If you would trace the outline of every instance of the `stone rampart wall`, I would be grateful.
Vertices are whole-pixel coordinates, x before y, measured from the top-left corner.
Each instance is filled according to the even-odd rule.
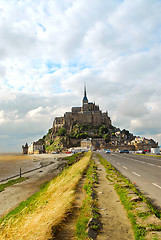
[[[133,145],[116,145],[106,144],[106,149],[117,150],[117,149],[122,150],[126,150],[126,149],[130,151],[135,151],[135,146]]]
[[[150,150],[152,148],[157,148],[158,146],[158,144],[156,143],[151,144],[137,143],[139,144],[135,144],[136,151],[137,150]]]

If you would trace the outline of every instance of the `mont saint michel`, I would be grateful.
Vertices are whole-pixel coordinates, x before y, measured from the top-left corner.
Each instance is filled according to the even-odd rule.
[[[57,133],[61,127],[65,127],[67,131],[67,134],[70,134],[75,124],[77,124],[81,126],[90,126],[97,127],[102,125],[107,126],[109,127],[111,124],[111,120],[107,112],[105,112],[103,113],[99,108],[99,106],[92,102],[88,102],[87,94],[86,92],[86,88],[84,88],[84,96],[82,102],[82,106],[80,107],[72,107],[71,112],[66,112],[64,115],[64,117],[56,117],[53,124],[53,133]]]
[[[99,106],[94,103],[96,102],[89,102],[88,100],[86,87],[84,85],[84,93],[82,101],[82,105],[78,107],[72,107],[70,112],[64,113],[64,116],[59,116],[54,119],[52,128],[49,129],[47,134],[37,141],[32,143],[29,147],[26,142],[26,146],[22,146],[24,154],[41,153],[46,152],[46,153],[54,151],[62,151],[68,148],[75,147],[86,147],[92,149],[105,149],[105,148],[117,150],[123,149],[134,150],[150,150],[150,148],[154,148],[158,147],[158,143],[157,143],[152,139],[148,139],[144,137],[135,136],[126,129],[121,130],[120,128],[113,126],[111,119],[107,112],[102,112]]]

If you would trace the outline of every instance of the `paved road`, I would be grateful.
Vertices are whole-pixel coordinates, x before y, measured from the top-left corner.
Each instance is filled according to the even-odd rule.
[[[101,155],[116,168],[125,176],[129,179],[131,180],[131,182],[136,184],[144,195],[152,199],[153,202],[157,205],[161,207],[161,158],[153,157],[151,157],[145,154],[144,156],[135,154],[115,153],[106,154],[102,152],[100,152]]]

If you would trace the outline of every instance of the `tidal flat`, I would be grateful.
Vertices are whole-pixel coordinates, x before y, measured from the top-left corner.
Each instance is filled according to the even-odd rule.
[[[0,181],[4,180],[11,177],[19,174],[21,167],[21,171],[24,172],[31,170],[40,166],[40,162],[36,159],[39,157],[36,157],[33,155],[13,154],[9,154],[0,154]]]

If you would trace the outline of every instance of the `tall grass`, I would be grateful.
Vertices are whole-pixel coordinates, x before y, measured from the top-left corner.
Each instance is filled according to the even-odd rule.
[[[90,161],[91,155],[90,151],[84,155],[82,159],[63,171],[60,175],[46,185],[42,190],[35,194],[30,198],[26,201],[21,203],[19,207],[14,210],[1,220],[0,227],[1,232],[0,239],[8,239],[29,240],[35,239],[41,240],[50,239],[54,231],[61,222],[65,219],[68,212],[71,208],[75,197],[75,190],[78,183],[81,178],[83,173],[87,167]]]

